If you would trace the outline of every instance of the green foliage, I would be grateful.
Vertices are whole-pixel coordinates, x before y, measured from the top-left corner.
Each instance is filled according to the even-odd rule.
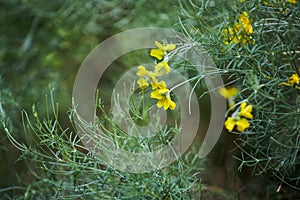
[[[5,130],[10,140],[15,147],[23,152],[19,160],[24,160],[27,164],[34,176],[34,181],[30,183],[27,188],[23,188],[25,194],[13,196],[17,199],[37,199],[35,198],[47,199],[51,198],[58,199],[149,199],[190,199],[201,189],[202,185],[200,179],[197,175],[201,167],[201,162],[196,154],[189,153],[184,158],[180,159],[173,164],[163,169],[151,172],[138,174],[118,171],[105,165],[101,157],[96,156],[82,145],[80,136],[70,128],[64,129],[61,125],[58,118],[57,107],[51,93],[49,106],[46,111],[54,114],[42,119],[33,106],[34,123],[30,121],[28,115],[24,111],[23,116],[27,140],[26,144],[16,141],[8,129]],[[71,122],[76,113],[72,112],[69,115]],[[106,123],[113,123],[110,117],[102,116],[109,121]],[[98,123],[102,126],[103,121],[101,119]],[[113,128],[111,132],[120,131]],[[129,143],[133,141],[124,141],[124,143]],[[143,163],[136,163],[137,167]]]
[[[212,194],[220,192],[224,199],[235,195],[208,187],[203,188],[198,173],[203,171],[203,162],[196,157],[193,151],[166,168],[147,173],[137,174],[119,171],[109,167],[98,157],[90,152],[83,144],[73,125],[74,110],[65,115],[64,110],[71,106],[71,93],[75,75],[81,63],[88,53],[100,42],[108,37],[127,29],[145,26],[156,26],[175,29],[179,26],[173,26],[179,15],[179,23],[181,29],[189,38],[204,47],[213,59],[224,79],[227,86],[234,86],[239,89],[234,107],[228,110],[227,117],[244,101],[253,106],[253,117],[250,127],[243,133],[233,131],[237,136],[235,143],[239,154],[236,158],[240,165],[238,169],[243,174],[250,166],[253,175],[271,177],[266,180],[266,198],[279,198],[274,192],[274,187],[288,185],[299,190],[299,168],[300,96],[299,83],[293,86],[285,84],[293,73],[300,75],[299,1],[294,5],[285,0],[255,0],[242,2],[237,0],[205,0],[199,1],[185,0],[179,1],[179,7],[175,1],[158,1],[153,4],[147,1],[97,0],[82,1],[78,0],[51,1],[25,0],[1,0],[0,32],[0,123],[1,183],[0,198],[14,199],[194,199],[200,198],[199,191],[210,190]],[[107,137],[125,149],[135,152],[149,151],[142,145],[146,143],[153,148],[159,148],[161,143],[168,144],[170,138],[179,131],[176,127],[154,136],[154,142],[127,137],[113,121],[102,105],[98,107],[102,116],[95,121],[106,131]],[[136,52],[140,60],[125,54],[114,63],[114,69],[108,69],[101,84],[104,94],[103,99],[110,98],[109,91],[123,70],[119,66],[132,67],[149,60],[145,56],[148,52]],[[251,36],[254,42],[224,44],[224,31],[235,26],[240,14],[246,10],[254,30]],[[197,84],[203,82],[197,78],[193,67],[185,63],[177,63],[177,69],[195,84],[197,96],[203,97],[208,92]],[[29,115],[25,112],[20,116],[22,109],[30,110],[32,103],[36,103],[33,108],[33,115]],[[50,86],[56,89],[49,97],[44,95]],[[60,111],[52,99],[54,93],[60,103]],[[139,110],[133,107],[131,115],[138,118]],[[295,198],[294,194],[290,193],[285,198]],[[21,157],[15,162],[20,151]],[[243,35],[241,39],[250,39]],[[239,37],[240,31],[234,35]],[[148,122],[141,120],[141,124]],[[47,103],[43,104],[46,97]]]
[[[279,178],[279,180],[291,186],[299,189],[299,133],[300,129],[299,88],[281,85],[282,82],[286,82],[292,74],[299,74],[300,67],[299,62],[300,56],[299,49],[300,41],[299,34],[300,30],[299,25],[299,2],[292,4],[285,1],[205,1],[199,2],[181,1],[182,14],[181,19],[183,30],[194,40],[200,43],[210,53],[221,72],[228,86],[236,86],[240,91],[235,98],[238,102],[235,107],[239,105],[242,101],[246,101],[253,106],[254,117],[249,128],[243,133],[233,132],[240,135],[235,143],[242,154],[237,158],[240,162],[239,171],[248,166],[252,168],[255,175],[266,175]],[[225,44],[222,38],[223,30],[236,22],[239,15],[244,11],[248,12],[253,28],[253,44]]]
[[[71,93],[74,80],[77,71],[81,63],[91,50],[103,40],[123,30],[143,26],[157,26],[170,27],[176,19],[175,13],[175,9],[172,4],[166,7],[164,2],[158,2],[156,5],[146,4],[144,0],[136,2],[132,0],[126,2],[119,0],[110,1],[106,0],[101,1],[91,0],[87,1],[71,0],[63,1],[9,0],[1,1],[2,13],[0,17],[0,30],[2,34],[0,36],[0,74],[4,80],[2,86],[4,88],[10,88],[11,93],[18,101],[20,105],[18,112],[22,109],[30,109],[32,103],[44,102],[44,94],[49,90],[49,85],[56,90],[56,95],[59,96],[62,108],[66,109],[71,106]],[[45,113],[42,104],[40,112]],[[168,11],[168,15],[164,14]]]
[[[74,144],[66,139],[59,139],[58,134],[69,137],[72,133],[64,130],[71,124],[65,117],[64,110],[71,106],[71,93],[75,75],[81,63],[89,52],[100,42],[108,37],[127,29],[144,26],[152,26],[171,27],[177,17],[174,2],[168,3],[160,1],[149,5],[145,0],[139,1],[124,1],[118,0],[110,1],[102,0],[77,1],[69,0],[65,1],[7,0],[1,2],[0,31],[0,72],[2,79],[0,90],[1,134],[1,183],[0,196],[4,198],[22,199],[79,198],[85,199],[84,195],[98,194],[100,199],[101,189],[106,190],[102,197],[117,197],[121,195],[129,195],[130,186],[137,181],[145,184],[136,189],[145,192],[144,196],[135,194],[142,198],[158,195],[166,195],[175,190],[185,194],[173,193],[174,197],[189,195],[186,191],[197,178],[187,178],[183,181],[176,176],[181,172],[175,166],[167,172],[159,171],[137,177],[133,174],[127,174],[110,169],[100,170],[101,162],[87,153],[79,143],[80,149],[71,157],[79,161],[59,163],[58,158],[50,152],[58,149],[64,151],[74,149]],[[59,116],[61,120],[60,127],[56,118],[46,118],[31,125],[35,132],[29,131],[24,134],[22,126],[21,113],[22,109],[29,110],[34,102],[41,118],[52,115]],[[59,99],[61,110],[54,112],[46,109],[44,102],[48,97],[44,95],[50,88],[55,88],[55,96]],[[49,129],[56,128],[56,141],[48,135]],[[133,59],[118,60],[119,63],[134,63]],[[110,187],[115,184],[118,192],[112,191]],[[42,144],[52,145],[53,149],[49,150]],[[53,173],[51,169],[59,170],[61,174]],[[161,177],[167,180],[159,186]],[[16,163],[19,152],[23,152],[20,158]],[[125,185],[129,191],[121,190]],[[79,176],[77,168],[82,168]],[[17,148],[12,148],[11,144],[15,144]],[[33,121],[35,116],[28,116]],[[104,179],[97,182],[97,178]],[[77,185],[79,189],[71,187]],[[195,187],[201,186],[198,182]],[[150,185],[155,188],[146,188]],[[85,163],[82,167],[80,161]],[[182,162],[181,166],[186,165]],[[74,184],[77,180],[78,184]]]

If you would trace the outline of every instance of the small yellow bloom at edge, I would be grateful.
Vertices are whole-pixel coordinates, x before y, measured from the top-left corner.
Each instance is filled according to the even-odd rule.
[[[292,86],[296,85],[294,84],[299,84],[300,80],[298,74],[292,74],[292,75],[290,78],[289,76],[288,83],[289,84]]]
[[[295,4],[296,2],[296,0],[287,0],[288,3]]]

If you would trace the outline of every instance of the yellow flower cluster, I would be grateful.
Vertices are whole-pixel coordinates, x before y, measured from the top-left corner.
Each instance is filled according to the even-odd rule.
[[[300,89],[300,78],[298,74],[296,73],[294,74],[293,74],[289,77],[287,82],[282,82],[278,85],[284,85],[286,86],[295,87],[296,89]]]
[[[155,42],[156,47],[157,45],[157,49],[152,49],[150,53],[150,56],[157,58],[158,60],[162,60],[163,57],[167,55],[167,51],[175,50],[176,46],[175,44],[170,44],[164,45],[156,41]]]
[[[239,15],[238,22],[235,22],[234,26],[232,27],[228,27],[222,30],[223,41],[226,45],[238,43],[254,43],[254,41],[251,36],[253,32],[253,27],[252,27],[250,19],[248,18],[248,14],[245,10],[243,13]]]
[[[165,81],[158,81],[157,77],[162,76],[164,72],[167,75],[170,71],[170,67],[167,59],[161,60],[167,55],[167,51],[175,50],[176,46],[175,44],[170,44],[164,45],[156,41],[155,42],[156,47],[157,45],[157,49],[152,49],[150,53],[151,56],[163,61],[159,62],[158,62],[154,68],[154,71],[150,71],[148,70],[143,66],[139,66],[138,68],[138,72],[136,73],[140,78],[137,82],[137,83],[141,89],[146,89],[151,83],[152,90],[153,90],[150,95],[150,97],[158,100],[157,104],[158,108],[164,107],[164,111],[165,110],[169,109],[174,110],[176,106],[176,103],[171,99],[170,95],[170,91],[167,87]]]
[[[231,132],[234,128],[236,126],[237,131],[242,132],[244,132],[250,125],[248,119],[253,119],[252,111],[253,107],[252,105],[247,105],[247,103],[246,102],[242,102],[239,108],[233,113],[231,117],[230,118],[229,116],[225,122],[225,128],[229,131]]]
[[[247,103],[246,102],[242,102],[240,106],[231,116],[227,118],[224,124],[226,129],[231,132],[234,128],[236,126],[237,131],[242,132],[244,132],[250,125],[248,119],[253,119],[252,111],[253,107],[252,105],[247,105]],[[231,88],[221,88],[220,87],[219,92],[222,96],[228,100],[229,106],[231,108],[235,105],[233,98],[238,93],[238,89],[233,87]]]

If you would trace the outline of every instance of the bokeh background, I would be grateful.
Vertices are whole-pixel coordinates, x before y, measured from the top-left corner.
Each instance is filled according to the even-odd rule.
[[[25,140],[21,116],[21,112],[25,110],[30,113],[34,104],[41,115],[46,114],[45,105],[46,96],[52,88],[55,98],[59,103],[59,111],[65,128],[69,125],[68,118],[66,113],[71,106],[72,88],[76,74],[83,60],[93,48],[108,37],[128,29],[147,26],[153,26],[171,28],[177,23],[177,1],[158,1],[154,3],[143,0],[138,1],[132,0],[123,1],[119,0],[91,0],[87,1],[75,0],[50,1],[42,0],[2,0],[0,4],[1,11],[0,20],[0,116],[8,122],[15,138],[21,141]],[[3,129],[0,129],[0,189],[16,185],[20,182],[30,181],[31,175],[25,163],[17,160],[21,152],[11,145]],[[115,82],[114,78],[108,77],[109,81]]]

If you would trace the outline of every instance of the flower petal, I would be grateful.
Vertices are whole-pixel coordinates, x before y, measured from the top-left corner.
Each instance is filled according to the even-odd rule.
[[[161,49],[152,49],[150,52],[150,56],[157,58],[158,60],[162,60],[163,56],[164,58],[165,52]]]
[[[151,98],[158,99],[158,100],[163,98],[162,94],[158,92],[160,91],[158,90],[154,90],[156,91],[151,92],[150,96]]]
[[[162,62],[162,64],[164,68],[165,73],[168,74],[170,72],[170,68],[168,64],[168,62]]]
[[[164,61],[159,63],[155,66],[155,68],[158,72],[159,71],[163,68],[166,74],[168,74],[170,71],[170,65],[169,67],[168,62]]]
[[[232,117],[228,117],[224,124],[226,129],[231,132],[233,129],[235,125],[235,121],[236,122]]]
[[[165,102],[164,98],[159,100],[158,99],[157,106],[159,108],[160,108],[164,106],[164,102]]]
[[[236,121],[237,129],[239,132],[244,132],[246,128],[248,128],[250,125],[249,121],[247,119],[243,118],[239,119],[241,120]]]
[[[159,89],[166,89],[166,85],[165,81],[162,81],[158,82],[156,78],[156,81],[153,81],[151,85],[152,85],[152,90],[154,90],[158,88]]]
[[[166,51],[170,51],[175,49],[176,47],[176,45],[174,44],[168,44],[166,45],[162,48]]]
[[[168,105],[169,103],[169,108],[172,110],[174,110],[176,106],[176,103],[173,101],[172,100],[170,97],[167,97]]]
[[[299,84],[300,80],[298,74],[292,74],[290,78],[289,76],[288,83],[289,84],[293,86],[296,84]]]
[[[168,102],[167,98],[165,98],[164,103],[164,110],[167,110],[169,107],[169,100]]]
[[[154,42],[155,44],[158,48],[159,49],[163,50],[161,49],[163,49],[163,45],[157,41]]]
[[[251,114],[253,107],[252,105],[245,106],[248,104],[246,102],[242,102],[241,106],[240,104],[240,109],[239,116],[241,116],[245,117],[249,119],[253,119],[253,115]]]
[[[222,87],[224,88],[219,88],[219,90],[218,90],[220,94],[221,95],[225,98],[228,99],[234,96],[238,93],[238,89],[234,87],[230,88],[228,88]]]
[[[163,89],[156,89],[155,91],[151,92],[150,96],[151,98],[160,99],[164,98],[166,93],[170,90],[166,88],[161,88]]]
[[[147,76],[149,72],[148,69],[147,71],[145,67],[141,65],[142,66],[138,66],[138,73],[137,71],[136,75],[141,76]]]
[[[141,89],[144,89],[148,87],[149,86],[148,79],[140,78],[137,82],[137,83]]]

